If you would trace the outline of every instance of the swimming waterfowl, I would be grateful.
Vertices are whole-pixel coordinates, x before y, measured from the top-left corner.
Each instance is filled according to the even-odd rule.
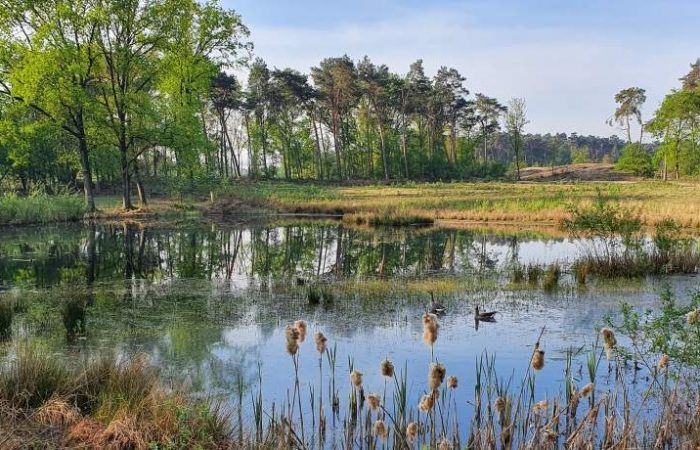
[[[484,321],[490,321],[494,320],[495,317],[494,317],[497,313],[497,311],[485,312],[480,312],[479,307],[480,306],[476,305],[475,310],[475,320]]]
[[[443,314],[447,311],[446,310],[445,306],[435,301],[434,297],[434,293],[431,291],[430,293],[431,297],[431,301],[427,308],[429,313],[436,314]]]

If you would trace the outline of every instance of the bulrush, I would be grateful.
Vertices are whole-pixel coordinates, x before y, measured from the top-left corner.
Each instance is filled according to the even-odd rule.
[[[375,410],[379,408],[381,402],[381,398],[379,394],[375,393],[367,395],[367,399],[368,405],[370,409]]]
[[[299,346],[298,342],[299,338],[299,333],[295,327],[287,326],[285,331],[286,339],[286,350],[289,354],[293,356],[297,353]]]
[[[388,430],[386,424],[380,419],[378,419],[374,424],[374,435],[380,438],[384,441],[387,439],[388,434]]]
[[[327,339],[323,333],[319,332],[318,332],[314,335],[314,339],[316,346],[317,351],[321,354],[322,354],[326,351]]]
[[[544,359],[545,352],[541,350],[538,348],[536,348],[532,356],[531,363],[532,368],[538,371],[543,369],[545,362],[545,357]]]
[[[428,313],[423,314],[423,339],[426,345],[432,347],[436,341],[438,337],[439,324],[436,315]]]
[[[602,329],[601,329],[600,333],[603,339],[604,343],[605,346],[611,349],[615,348],[617,343],[614,332],[609,328],[604,328]]]
[[[587,397],[592,393],[594,388],[594,384],[592,383],[587,383],[578,393],[578,395],[583,398]]]
[[[458,386],[458,378],[455,376],[451,376],[447,378],[447,386],[451,389],[456,389]]]
[[[393,364],[390,360],[386,359],[382,362],[381,367],[381,372],[384,377],[386,377],[390,378],[394,376],[394,366]]]
[[[298,339],[299,343],[301,343],[305,340],[307,332],[307,323],[303,320],[297,320],[294,324],[294,328],[297,330],[298,334]]]
[[[435,401],[435,397],[431,394],[426,394],[421,397],[421,399],[419,403],[419,409],[423,412],[427,413],[431,411],[434,405]]]
[[[548,401],[545,399],[536,403],[533,408],[534,411],[546,411],[548,407]]]
[[[356,387],[361,387],[362,385],[362,378],[363,374],[357,370],[353,370],[350,375],[351,380],[352,384]]]
[[[700,309],[696,309],[692,311],[691,311],[686,314],[686,320],[688,324],[689,325],[693,325],[697,323],[699,318],[700,318]]]
[[[406,430],[406,436],[409,442],[414,442],[417,437],[419,428],[417,422],[411,422],[407,425]]]
[[[667,354],[663,354],[660,358],[658,362],[657,366],[659,370],[663,370],[667,368],[669,361],[669,357]]]
[[[431,390],[436,390],[440,387],[444,380],[446,373],[446,369],[442,364],[438,363],[431,363],[430,367],[428,380],[428,384]]]
[[[438,446],[438,450],[449,450],[451,446],[449,442],[444,436],[439,443]]]
[[[502,413],[505,409],[506,404],[506,400],[501,396],[500,396],[495,400],[494,404],[494,408],[498,413]]]

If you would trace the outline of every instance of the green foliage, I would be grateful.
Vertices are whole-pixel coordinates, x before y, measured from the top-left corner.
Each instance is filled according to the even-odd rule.
[[[571,152],[571,162],[575,164],[586,163],[591,162],[591,157],[590,150],[586,147],[575,147]]]
[[[639,176],[649,176],[653,175],[652,158],[644,147],[644,146],[638,143],[633,143],[625,146],[619,159],[615,165],[615,169],[621,171],[630,172]]]
[[[69,337],[85,334],[86,328],[86,307],[84,299],[80,296],[73,296],[64,303],[62,311],[62,318],[66,332]]]
[[[10,337],[12,333],[12,324],[14,313],[14,309],[12,304],[8,301],[3,298],[0,298],[0,340],[6,339]]]
[[[85,206],[83,201],[79,196],[70,194],[49,195],[45,194],[39,194],[23,197],[10,193],[0,197],[0,225],[7,224],[30,224],[80,220],[85,212]]]
[[[661,294],[660,305],[656,308],[639,311],[627,304],[621,306],[622,319],[619,323],[613,324],[620,332],[629,338],[632,344],[638,349],[650,355],[668,354],[673,362],[695,366],[700,366],[700,300],[700,292],[696,292],[691,295],[689,302],[678,303],[667,287]]]

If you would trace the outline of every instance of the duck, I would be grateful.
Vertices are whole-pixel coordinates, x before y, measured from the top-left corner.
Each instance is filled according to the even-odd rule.
[[[476,305],[475,310],[475,315],[474,313],[475,320],[480,321],[489,321],[496,320],[494,316],[498,313],[497,311],[485,312],[480,312],[479,307],[480,306]]]
[[[447,311],[446,310],[445,306],[439,303],[435,302],[434,295],[435,294],[431,291],[430,293],[431,297],[431,301],[427,308],[430,313],[438,315],[443,314]]]

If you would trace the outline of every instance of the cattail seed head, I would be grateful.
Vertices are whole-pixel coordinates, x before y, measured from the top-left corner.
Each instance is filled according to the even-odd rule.
[[[546,411],[548,407],[548,401],[545,399],[536,403],[533,408],[534,411]]]
[[[587,383],[578,393],[578,395],[583,398],[587,397],[593,392],[594,388],[594,384],[592,383]]]
[[[314,337],[314,339],[316,346],[317,351],[321,354],[325,352],[326,351],[327,339],[322,332],[317,332]]]
[[[298,341],[296,340],[287,340],[286,343],[286,350],[288,354],[292,356],[296,355],[297,352],[299,348]]]
[[[439,328],[439,323],[436,314],[426,313],[423,316],[423,325],[424,331],[428,329],[436,332]]]
[[[298,341],[299,339],[299,333],[298,331],[295,327],[291,326],[287,326],[285,330],[285,333],[287,341]]]
[[[657,366],[659,370],[663,370],[667,368],[669,361],[669,357],[667,354],[663,354],[660,358],[658,362]]]
[[[505,409],[506,405],[506,401],[503,396],[499,396],[495,401],[494,404],[494,408],[498,413],[502,413]]]
[[[437,330],[425,329],[423,333],[423,340],[426,345],[430,347],[434,345],[437,340],[438,336],[438,334]]]
[[[298,320],[294,323],[294,327],[297,331],[298,335],[298,340],[301,344],[305,340],[307,332],[307,323],[303,320]]]
[[[362,386],[362,378],[363,374],[357,370],[353,370],[350,377],[351,379],[352,384],[356,387],[358,387]]]
[[[544,359],[545,352],[541,350],[536,349],[533,354],[532,356],[531,363],[532,368],[539,371],[543,369],[545,362],[545,357]]]
[[[381,372],[384,377],[388,377],[390,378],[394,376],[394,366],[393,364],[390,360],[386,359],[382,362],[381,367]]]
[[[435,402],[435,397],[431,394],[426,394],[421,397],[421,399],[419,403],[419,409],[423,412],[427,413],[432,410],[433,407]]]
[[[617,343],[614,332],[609,328],[603,328],[600,332],[604,342],[604,346],[609,349],[614,349]]]
[[[374,423],[374,434],[378,437],[385,441],[388,435],[388,432],[386,424],[380,419]]]
[[[438,446],[438,450],[449,450],[451,446],[449,442],[444,436],[439,443]]]
[[[442,364],[438,363],[431,363],[430,367],[428,380],[428,384],[431,390],[436,390],[440,387],[444,380],[446,373],[446,369]]]
[[[697,323],[699,318],[700,318],[700,309],[696,309],[686,314],[686,320],[688,324],[689,325],[693,325]]]
[[[374,410],[378,409],[381,403],[381,398],[379,394],[375,393],[373,394],[368,394],[367,399],[368,405],[370,409]]]
[[[456,389],[458,386],[458,378],[455,376],[451,376],[447,378],[447,386],[451,389]]]
[[[409,441],[412,442],[416,439],[417,435],[418,435],[419,427],[417,422],[411,422],[407,425],[406,430],[406,435]]]

